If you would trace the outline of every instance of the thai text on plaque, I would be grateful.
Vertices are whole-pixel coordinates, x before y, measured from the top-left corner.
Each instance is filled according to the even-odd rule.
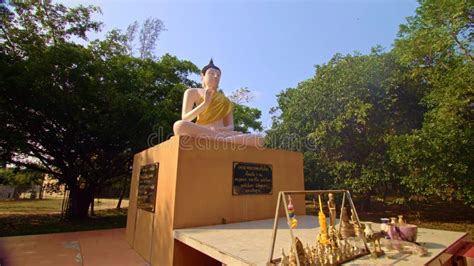
[[[272,165],[251,163],[239,162],[233,162],[233,187],[232,191],[233,195],[261,194],[272,194]]]
[[[158,171],[159,166],[158,162],[153,164],[149,164],[141,167],[140,170],[138,191],[137,202],[137,207],[147,211],[154,212],[157,187]]]

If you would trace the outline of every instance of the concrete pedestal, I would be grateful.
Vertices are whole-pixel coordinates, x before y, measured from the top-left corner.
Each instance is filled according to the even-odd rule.
[[[220,264],[213,259],[174,239],[173,230],[185,228],[268,219],[274,218],[278,192],[282,190],[304,190],[303,157],[301,153],[280,150],[262,149],[246,146],[234,146],[221,141],[213,141],[188,137],[174,137],[167,141],[136,154],[134,159],[126,234],[127,241],[144,259],[154,265],[192,265],[205,265]],[[237,195],[233,189],[233,171],[235,163],[244,163],[269,165],[272,173],[272,185],[270,194],[252,194]],[[143,166],[158,163],[156,199],[153,212],[137,208],[137,200],[140,170]],[[304,196],[294,196],[294,206],[304,206]],[[305,215],[304,207],[296,210],[296,215]]]

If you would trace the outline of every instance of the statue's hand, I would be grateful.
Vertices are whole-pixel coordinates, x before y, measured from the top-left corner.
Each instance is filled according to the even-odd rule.
[[[204,103],[207,105],[210,104],[212,97],[212,91],[208,89],[205,89],[204,99]]]

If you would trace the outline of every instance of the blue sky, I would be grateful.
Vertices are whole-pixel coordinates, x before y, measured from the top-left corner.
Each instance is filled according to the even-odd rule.
[[[135,20],[142,23],[148,16],[162,19],[167,30],[161,34],[155,51],[157,56],[167,53],[193,62],[200,68],[208,63],[210,57],[214,57],[214,63],[221,68],[222,74],[220,86],[227,94],[241,87],[247,87],[257,96],[249,105],[262,110],[262,121],[265,129],[271,127],[269,109],[277,105],[275,96],[284,89],[297,86],[299,82],[314,76],[315,65],[325,63],[336,53],[348,54],[357,51],[367,54],[374,45],[381,45],[387,49],[391,49],[400,24],[407,22],[405,17],[414,15],[418,3],[414,0],[368,0],[280,1],[272,0],[260,1],[254,0],[152,1],[112,1],[108,0],[94,1],[62,1],[65,5],[90,4],[100,6],[103,14],[95,17],[105,24],[101,38],[106,31],[116,28],[124,29]],[[198,75],[191,78],[198,80]]]

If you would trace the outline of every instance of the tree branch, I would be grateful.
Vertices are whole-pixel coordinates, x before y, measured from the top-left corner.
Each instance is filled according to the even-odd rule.
[[[459,47],[463,52],[467,59],[471,61],[471,63],[474,63],[474,57],[471,55],[469,53],[459,40],[454,32],[451,32],[451,35]]]
[[[38,158],[40,160],[44,167],[46,167],[49,171],[54,172],[52,168],[50,167],[46,161],[47,159],[43,157],[40,153],[34,150],[32,150],[32,152],[36,158]]]
[[[41,167],[35,164],[30,163],[26,163],[18,161],[12,160],[11,162],[16,165],[21,166],[23,166],[29,169],[35,170],[43,173],[50,174],[56,176],[61,176],[62,178],[62,174],[58,172],[52,171],[49,170]]]
[[[9,35],[4,26],[0,26],[1,29],[4,35],[5,39],[9,45],[12,49],[13,54],[16,56],[18,56],[18,53],[16,52],[16,48],[14,44],[12,42],[9,37]]]

